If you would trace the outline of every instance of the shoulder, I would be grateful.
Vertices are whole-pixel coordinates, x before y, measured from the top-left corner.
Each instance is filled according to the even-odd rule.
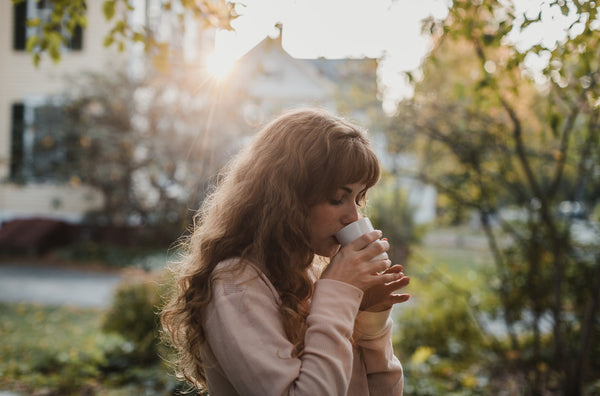
[[[214,292],[216,297],[240,293],[259,293],[269,295],[279,303],[279,297],[277,291],[259,266],[248,260],[244,260],[240,258],[232,258],[220,262],[215,268],[212,273]]]

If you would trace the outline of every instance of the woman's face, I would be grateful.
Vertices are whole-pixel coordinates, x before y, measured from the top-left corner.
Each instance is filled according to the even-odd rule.
[[[345,226],[355,221],[359,218],[358,213],[358,200],[364,193],[366,185],[357,183],[343,186],[338,189],[335,194],[326,201],[312,206],[309,213],[310,239],[311,246],[315,254],[327,257],[332,257],[338,252],[340,245],[334,235]]]

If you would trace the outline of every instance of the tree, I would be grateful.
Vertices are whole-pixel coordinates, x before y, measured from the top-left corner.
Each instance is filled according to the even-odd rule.
[[[543,22],[541,13],[535,18],[516,15],[511,4],[504,2],[454,0],[444,21],[429,20],[425,26],[435,38],[435,47],[423,64],[423,78],[414,82],[415,97],[401,104],[394,120],[396,147],[409,147],[419,152],[423,165],[418,176],[435,185],[456,210],[470,210],[477,213],[488,240],[496,265],[495,275],[491,282],[498,296],[498,312],[507,326],[510,356],[521,356],[509,361],[514,373],[524,372],[532,394],[554,391],[567,395],[582,395],[584,382],[597,378],[600,325],[600,253],[597,229],[591,241],[579,239],[574,229],[581,227],[592,232],[597,225],[564,214],[561,208],[565,202],[577,201],[590,208],[599,203],[600,171],[599,81],[600,77],[598,15],[595,3],[557,0],[547,4],[575,17],[563,42],[552,48],[540,44],[520,51],[510,38],[515,31]],[[534,71],[527,67],[528,60],[536,56],[546,57],[548,64],[535,82]],[[543,329],[546,322],[552,323],[550,332]]]
[[[124,71],[116,71],[110,74],[90,73],[70,77],[69,90],[63,94],[61,105],[63,116],[50,127],[54,143],[39,148],[36,155],[53,158],[52,152],[65,151],[58,161],[46,161],[44,171],[39,177],[50,175],[59,180],[67,180],[76,185],[88,185],[100,191],[103,197],[104,207],[94,215],[94,223],[111,226],[142,225],[161,234],[161,240],[173,241],[184,231],[217,171],[239,145],[239,139],[246,131],[237,110],[238,96],[229,96],[214,85],[190,81],[186,76],[195,75],[179,69],[177,76],[156,72],[147,74],[144,78],[134,79]]]
[[[157,38],[156,29],[152,25],[153,21],[148,12],[152,5],[163,20],[172,20],[183,30],[190,19],[185,17],[190,16],[195,23],[201,23],[204,28],[214,28],[231,30],[231,22],[237,15],[234,8],[236,3],[225,0],[198,0],[194,1],[184,0],[149,0],[136,4],[135,0],[103,0],[103,10],[105,18],[112,26],[104,40],[104,45],[108,47],[114,45],[122,52],[125,48],[127,43],[141,43],[149,55],[159,57],[166,58],[171,42]],[[46,0],[52,4],[52,12],[47,20],[31,19],[27,21],[29,26],[41,26],[41,33],[30,37],[26,44],[27,50],[32,53],[33,61],[36,66],[40,61],[42,56],[45,52],[57,63],[61,57],[61,45],[68,42],[76,28],[85,28],[87,24],[87,0]],[[138,4],[144,4],[146,8],[146,26],[136,27],[131,23],[130,14]],[[14,5],[27,0],[13,0]]]

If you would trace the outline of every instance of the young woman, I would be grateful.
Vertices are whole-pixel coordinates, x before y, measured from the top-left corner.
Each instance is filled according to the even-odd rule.
[[[342,249],[334,236],[341,228],[359,218],[359,207],[364,203],[367,190],[377,182],[380,172],[379,164],[364,131],[344,120],[323,111],[310,109],[284,114],[267,125],[234,160],[198,214],[185,257],[177,266],[177,291],[162,313],[163,327],[179,353],[178,372],[198,388],[206,390],[213,396],[234,395],[401,395],[403,387],[402,366],[393,353],[389,313],[392,305],[408,300],[408,295],[394,293],[409,283],[400,266],[392,266],[389,260],[370,260],[390,248],[380,231],[369,232]]]

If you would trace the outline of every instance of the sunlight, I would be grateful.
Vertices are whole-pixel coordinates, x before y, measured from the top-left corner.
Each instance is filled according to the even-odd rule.
[[[219,80],[223,79],[231,72],[235,65],[236,59],[232,54],[229,54],[223,51],[217,51],[209,55],[207,59],[207,69],[211,76],[212,76]]]

